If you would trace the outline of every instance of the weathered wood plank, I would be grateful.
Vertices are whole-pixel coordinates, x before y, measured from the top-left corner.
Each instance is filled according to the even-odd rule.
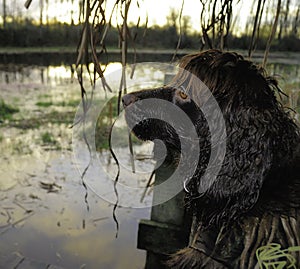
[[[164,254],[169,254],[173,253],[187,245],[188,239],[186,235],[178,226],[170,224],[162,223],[156,221],[150,220],[141,220],[139,224],[138,237],[138,248],[148,250],[146,251],[151,251],[155,253]]]

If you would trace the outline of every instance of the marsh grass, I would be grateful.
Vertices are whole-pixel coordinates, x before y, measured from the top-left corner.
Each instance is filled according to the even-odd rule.
[[[41,139],[43,144],[47,144],[56,145],[57,143],[57,142],[54,138],[52,134],[48,132],[45,132],[41,134]]]
[[[53,106],[53,102],[51,101],[40,101],[36,103],[37,106],[42,107],[48,107]]]
[[[36,106],[41,107],[49,107],[53,106],[64,107],[75,107],[79,105],[81,101],[79,100],[74,99],[74,100],[63,101],[55,103],[56,102],[50,101],[40,101],[36,102]]]
[[[48,113],[46,113],[38,117],[27,118],[10,121],[7,125],[10,127],[14,127],[16,128],[25,130],[26,129],[31,129],[40,128],[42,125],[47,124],[66,124],[70,126],[72,125],[74,118],[74,112],[69,111],[65,112],[52,111]]]
[[[41,138],[42,144],[48,150],[61,150],[61,146],[59,142],[55,139],[54,134],[53,134],[50,132],[46,131],[41,134]]]
[[[19,110],[17,107],[12,107],[14,106],[5,103],[3,99],[0,99],[0,121],[3,120],[11,120],[13,115],[14,114],[20,111]]]

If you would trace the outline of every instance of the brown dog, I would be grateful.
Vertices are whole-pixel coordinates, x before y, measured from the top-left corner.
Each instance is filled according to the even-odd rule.
[[[164,121],[139,117],[144,108],[138,106],[139,102],[151,98],[165,100],[178,107],[189,117],[197,132],[200,149],[197,168],[191,178],[185,179],[186,205],[193,215],[190,245],[172,256],[167,264],[171,268],[189,269],[194,268],[227,268],[246,269],[263,267],[271,264],[285,266],[279,268],[298,268],[300,261],[296,246],[300,246],[300,138],[299,129],[293,120],[276,98],[277,84],[275,80],[266,76],[264,71],[238,54],[214,50],[204,52],[183,57],[179,66],[190,74],[180,71],[171,84],[161,88],[128,94],[123,97],[123,104],[126,109],[127,123],[139,121],[132,129],[138,138],[145,140],[162,139],[167,147],[169,160],[180,158],[180,132]],[[202,88],[193,83],[194,77],[201,80],[210,90],[222,113],[226,129],[226,154],[214,181],[205,183],[205,189],[201,180],[209,161],[214,145],[211,141],[213,130],[217,131],[218,123],[211,127],[200,106],[207,101],[201,97]],[[167,114],[162,107],[153,107],[153,111],[160,111]],[[213,113],[213,108],[206,111]]]

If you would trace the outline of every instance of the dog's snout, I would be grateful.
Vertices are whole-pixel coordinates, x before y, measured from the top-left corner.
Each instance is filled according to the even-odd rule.
[[[135,102],[137,99],[134,94],[127,94],[123,96],[122,99],[123,107],[126,107]]]

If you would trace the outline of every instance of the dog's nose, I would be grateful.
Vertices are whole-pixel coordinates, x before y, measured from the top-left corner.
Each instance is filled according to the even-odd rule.
[[[134,96],[136,95],[131,94],[127,94],[123,96],[122,99],[123,106],[124,108],[135,102],[138,99]]]

